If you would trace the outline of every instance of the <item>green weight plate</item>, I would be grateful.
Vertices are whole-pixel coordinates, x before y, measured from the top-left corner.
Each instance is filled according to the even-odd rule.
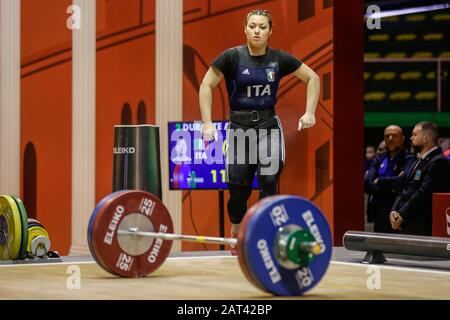
[[[19,259],[25,259],[27,255],[27,250],[26,252],[28,241],[28,218],[26,210],[24,205],[21,199],[17,196],[12,195],[11,197],[13,198],[18,207],[21,219],[22,228],[22,232],[21,243],[19,253]]]

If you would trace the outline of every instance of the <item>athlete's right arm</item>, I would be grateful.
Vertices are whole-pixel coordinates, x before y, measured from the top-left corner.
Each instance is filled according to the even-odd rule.
[[[202,133],[205,140],[209,141],[213,138],[215,133],[214,127],[212,123],[211,113],[212,107],[212,91],[220,82],[224,76],[222,72],[216,68],[210,67],[204,77],[199,90],[199,104],[203,123],[202,128]]]

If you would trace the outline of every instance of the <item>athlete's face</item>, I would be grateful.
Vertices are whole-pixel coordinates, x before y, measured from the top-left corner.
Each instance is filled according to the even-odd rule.
[[[261,15],[251,15],[248,19],[247,23],[245,27],[245,33],[247,37],[247,40],[250,45],[254,47],[263,47],[267,45],[269,37],[272,33],[272,29],[270,27],[269,22],[269,18],[265,16]]]

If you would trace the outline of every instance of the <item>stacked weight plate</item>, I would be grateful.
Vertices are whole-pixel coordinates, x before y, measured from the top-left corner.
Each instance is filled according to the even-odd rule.
[[[28,220],[26,210],[20,198],[16,196],[2,195],[0,197],[0,260],[6,260],[25,259],[27,254],[28,232]]]
[[[36,219],[28,218],[28,234],[29,232],[27,244],[26,251],[33,256],[42,257],[49,252],[51,244],[48,233],[44,226],[38,221]]]

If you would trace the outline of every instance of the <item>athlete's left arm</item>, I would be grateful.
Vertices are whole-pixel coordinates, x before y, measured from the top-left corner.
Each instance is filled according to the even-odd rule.
[[[298,128],[299,131],[305,128],[309,128],[315,125],[315,112],[317,105],[319,97],[320,91],[320,78],[313,70],[303,63],[297,70],[292,73],[292,74],[300,79],[307,84],[307,92],[306,111],[299,121]]]

